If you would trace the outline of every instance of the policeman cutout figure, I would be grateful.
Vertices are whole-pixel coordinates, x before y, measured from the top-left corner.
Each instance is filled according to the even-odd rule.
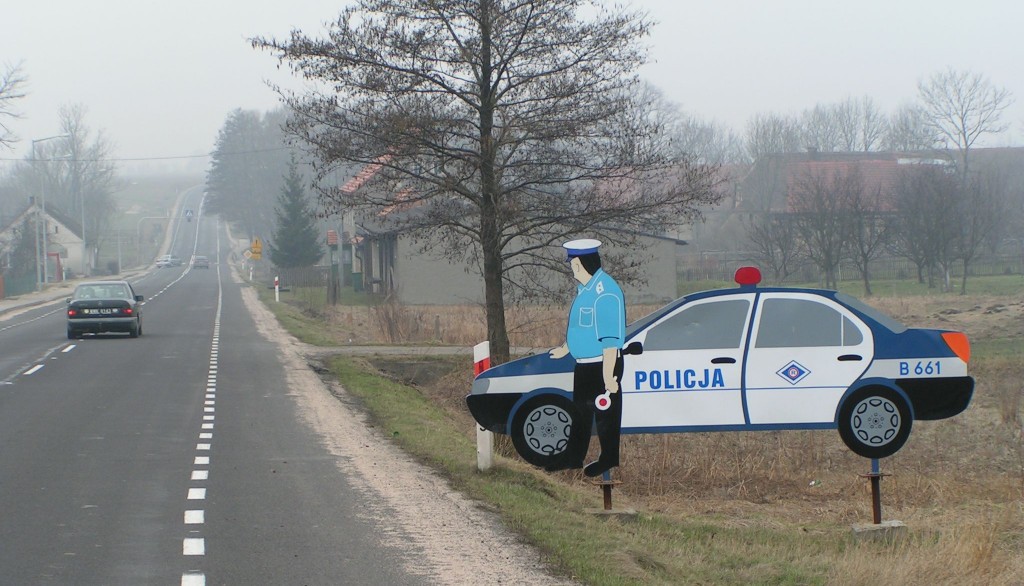
[[[574,278],[578,281],[577,294],[569,313],[565,344],[551,350],[549,354],[552,359],[558,359],[570,354],[575,359],[573,391],[573,402],[581,418],[572,424],[568,446],[562,458],[546,468],[550,471],[582,467],[588,449],[592,428],[595,423],[601,450],[599,458],[584,468],[585,476],[596,477],[619,464],[619,442],[622,410],[620,384],[623,371],[622,347],[625,337],[625,307],[623,293],[616,281],[601,269],[601,260],[598,252],[601,242],[593,239],[581,239],[563,243]]]

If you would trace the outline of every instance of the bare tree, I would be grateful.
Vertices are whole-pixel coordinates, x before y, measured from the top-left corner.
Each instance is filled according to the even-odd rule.
[[[802,142],[799,123],[794,118],[772,113],[756,114],[747,124],[745,132],[745,141],[747,153],[751,160],[755,162],[770,154],[803,152],[805,146]]]
[[[90,251],[99,247],[101,234],[107,231],[115,206],[112,196],[117,184],[116,166],[111,159],[113,146],[102,131],[93,133],[86,123],[87,109],[81,105],[69,105],[59,108],[59,121],[61,132],[69,137],[62,142],[63,156],[67,161],[62,182],[64,188],[58,192],[63,196],[60,202],[64,210],[71,213],[82,225],[85,248]]]
[[[850,224],[849,256],[861,274],[866,296],[872,296],[869,271],[870,263],[882,255],[895,227],[895,216],[891,208],[891,194],[883,193],[881,188],[870,189],[865,187],[857,188],[856,184],[852,184],[847,194],[846,208]]]
[[[752,214],[747,225],[746,236],[755,254],[755,259],[760,265],[768,267],[772,272],[775,282],[782,283],[797,270],[797,261],[804,252],[798,235],[794,216],[784,212],[766,212],[758,214]]]
[[[793,211],[796,229],[802,241],[806,255],[819,269],[824,276],[824,286],[838,288],[837,270],[850,241],[850,228],[848,204],[852,194],[863,189],[860,173],[840,171],[811,170],[796,179],[793,188],[791,206]]]
[[[980,137],[986,134],[1003,132],[1008,126],[1000,120],[1002,113],[1013,101],[1008,91],[994,85],[982,75],[956,71],[950,68],[945,71],[937,73],[927,80],[918,83],[919,97],[924,109],[926,122],[939,138],[958,151],[958,170],[962,185],[966,186],[969,173],[969,157],[971,148]]]
[[[888,118],[883,141],[885,150],[896,152],[909,152],[927,150],[934,148],[937,141],[936,135],[927,122],[925,111],[919,105],[903,105]]]
[[[960,294],[965,296],[967,281],[971,264],[977,257],[990,235],[997,232],[1006,211],[1004,195],[1005,184],[1001,177],[993,172],[972,174],[963,195],[959,200],[959,237],[956,241],[956,251],[963,268]]]
[[[842,139],[843,130],[840,124],[840,119],[837,115],[837,108],[833,106],[818,104],[802,113],[800,119],[804,143],[805,147],[817,149],[822,152],[833,152],[843,150]]]
[[[28,78],[23,74],[20,63],[6,67],[5,71],[0,76],[0,146],[10,147],[18,139],[6,124],[6,120],[19,118],[20,114],[14,107],[14,103],[27,95],[23,90]]]
[[[788,188],[787,165],[784,154],[803,152],[798,121],[793,118],[771,113],[755,115],[747,124],[745,131],[745,143],[747,154],[752,165],[751,171],[743,182],[742,196],[744,207],[749,211],[756,213],[786,210],[786,196]]]
[[[376,189],[322,192],[320,201],[326,214],[346,210],[379,210],[398,205],[417,209],[394,228],[415,231],[427,246],[452,258],[478,260],[482,270],[489,341],[495,361],[507,360],[509,347],[505,316],[506,288],[517,286],[513,271],[553,265],[556,245],[571,235],[590,234],[615,245],[636,246],[634,235],[684,223],[700,216],[699,206],[717,201],[715,167],[672,158],[664,145],[665,128],[649,116],[633,91],[640,83],[635,71],[647,60],[646,50],[639,43],[652,26],[643,15],[601,5],[584,21],[579,0],[435,0],[359,0],[343,11],[324,40],[294,31],[288,40],[255,38],[252,45],[274,52],[296,72],[328,91],[280,92],[295,114],[288,131],[312,149],[320,176],[353,162],[377,166]]]
[[[917,266],[919,282],[923,282],[926,274],[930,288],[935,286],[934,269],[939,266],[944,271],[944,288],[948,288],[948,274],[955,256],[955,245],[960,233],[959,200],[962,192],[955,177],[945,165],[926,164],[922,163],[908,168],[902,172],[897,183],[896,198],[899,226],[893,241],[894,252],[907,257]]]

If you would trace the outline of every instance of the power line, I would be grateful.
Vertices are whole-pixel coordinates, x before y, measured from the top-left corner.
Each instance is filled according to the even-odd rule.
[[[74,159],[62,157],[54,158],[37,158],[36,161],[41,162],[67,161],[78,162],[133,162],[179,160],[192,159],[210,158],[214,156],[231,156],[275,152],[289,149],[291,147],[279,147],[267,149],[256,149],[244,151],[237,151],[217,153],[213,152],[203,154],[155,157],[126,157],[122,158],[118,157],[108,158],[74,158]],[[0,157],[0,161],[12,162],[25,161],[30,159],[6,157]]]

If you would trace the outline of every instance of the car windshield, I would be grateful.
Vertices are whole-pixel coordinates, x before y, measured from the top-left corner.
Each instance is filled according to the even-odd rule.
[[[75,299],[131,299],[131,295],[127,285],[120,283],[113,283],[109,284],[97,284],[81,285],[76,288],[73,297]]]

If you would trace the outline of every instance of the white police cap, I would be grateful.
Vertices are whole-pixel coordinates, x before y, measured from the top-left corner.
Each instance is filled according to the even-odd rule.
[[[595,239],[578,239],[566,242],[562,246],[567,250],[567,260],[576,257],[598,252],[598,249],[602,243]]]

